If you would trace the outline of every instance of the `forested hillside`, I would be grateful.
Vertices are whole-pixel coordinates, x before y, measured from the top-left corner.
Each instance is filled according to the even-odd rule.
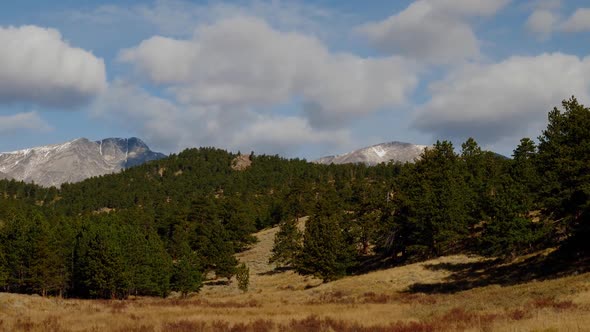
[[[573,98],[564,102],[562,110],[555,109],[549,113],[549,124],[536,143],[524,137],[510,159],[482,150],[474,139],[468,139],[458,150],[448,141],[438,142],[426,150],[415,163],[379,165],[372,167],[360,165],[319,165],[300,160],[250,154],[251,166],[243,170],[233,169],[237,155],[213,148],[193,149],[116,174],[91,179],[75,184],[64,184],[59,190],[6,180],[0,181],[0,286],[4,291],[98,298],[124,298],[130,295],[166,295],[173,290],[186,294],[199,289],[206,275],[230,279],[236,272],[235,253],[248,247],[254,240],[251,233],[270,226],[280,224],[271,261],[296,269],[299,273],[316,275],[327,281],[366,270],[383,263],[398,264],[454,253],[475,253],[493,256],[517,255],[543,247],[560,245],[584,255],[590,210],[590,111]],[[298,227],[299,218],[310,215],[303,233]]]

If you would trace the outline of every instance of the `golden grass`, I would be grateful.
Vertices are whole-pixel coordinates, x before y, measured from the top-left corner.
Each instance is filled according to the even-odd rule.
[[[448,293],[419,293],[407,291],[415,284],[432,284],[452,282],[458,273],[451,268],[487,262],[482,257],[452,256],[346,278],[326,284],[315,278],[300,276],[291,271],[276,273],[267,262],[276,228],[258,232],[259,243],[237,257],[251,268],[250,291],[244,294],[239,291],[235,282],[229,285],[206,285],[200,293],[186,300],[177,299],[137,298],[124,301],[69,300],[0,293],[0,331],[457,331],[590,331],[590,273],[554,279],[502,286],[494,284]]]

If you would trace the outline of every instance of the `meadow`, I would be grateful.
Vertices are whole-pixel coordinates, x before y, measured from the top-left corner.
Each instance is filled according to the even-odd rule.
[[[48,298],[26,295],[0,293],[0,330],[7,331],[361,331],[590,331],[590,275],[582,267],[569,269],[567,275],[553,274],[545,276],[535,271],[535,262],[543,261],[553,254],[552,249],[507,261],[501,261],[477,256],[455,255],[413,264],[383,269],[326,283],[312,277],[303,277],[289,270],[276,270],[268,261],[276,228],[257,232],[258,243],[237,257],[250,267],[250,286],[247,292],[240,291],[235,281],[228,284],[224,279],[207,281],[201,292],[184,299],[174,294],[168,298],[133,297],[127,300],[91,300]]]

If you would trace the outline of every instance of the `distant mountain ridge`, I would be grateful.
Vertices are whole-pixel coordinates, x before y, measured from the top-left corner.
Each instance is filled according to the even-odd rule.
[[[341,155],[322,157],[312,162],[320,164],[337,164],[362,163],[371,166],[392,161],[395,162],[411,162],[420,157],[427,145],[417,145],[409,143],[393,141],[395,142],[391,142],[378,144],[352,151]]]
[[[151,151],[143,141],[135,137],[129,138],[109,138],[98,141],[91,141],[85,138],[81,138],[59,144],[36,147],[10,152],[0,153],[0,178],[4,177],[27,182],[33,182],[42,186],[59,186],[65,182],[74,183],[92,177],[118,172],[123,169],[142,164],[149,161],[164,158],[164,154]]]

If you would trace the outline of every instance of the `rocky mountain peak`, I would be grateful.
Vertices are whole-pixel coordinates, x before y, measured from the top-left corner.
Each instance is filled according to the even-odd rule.
[[[358,163],[363,163],[367,165],[375,165],[386,162],[411,162],[420,157],[422,153],[427,146],[423,145],[417,145],[409,143],[393,141],[393,142],[382,143],[363,148],[339,155],[323,157],[314,161],[315,163],[324,164],[335,164]]]
[[[80,138],[59,144],[43,146],[5,153],[0,153],[0,172],[8,178],[30,182],[34,182],[43,186],[59,186],[66,182],[78,182],[90,177],[103,175],[120,171],[123,169],[165,157],[163,154],[151,151],[145,143],[138,138],[109,138],[98,141],[91,141],[86,138]]]

